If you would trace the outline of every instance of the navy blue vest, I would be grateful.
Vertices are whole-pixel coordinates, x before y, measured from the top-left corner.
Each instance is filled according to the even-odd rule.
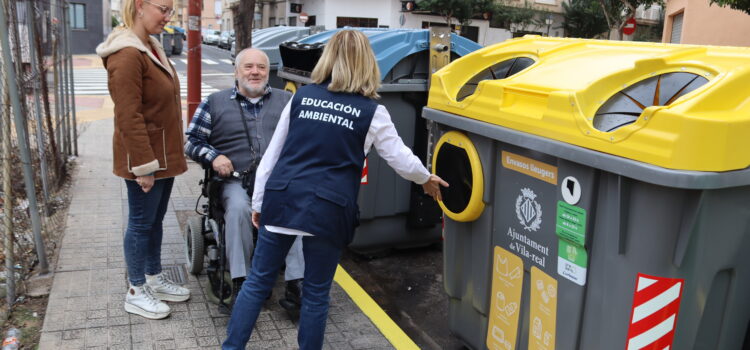
[[[317,236],[329,238],[339,245],[346,245],[351,241],[358,219],[357,199],[364,160],[364,144],[373,116],[378,104],[372,100],[361,95],[329,92],[325,85],[312,84],[300,88],[292,98],[289,131],[278,160],[266,184],[260,224],[283,227],[305,231]]]

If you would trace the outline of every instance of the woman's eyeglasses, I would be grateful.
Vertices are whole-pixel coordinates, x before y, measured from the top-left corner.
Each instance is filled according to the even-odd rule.
[[[156,7],[160,10],[161,14],[170,18],[175,14],[175,10],[171,8],[164,5],[156,4],[148,0],[143,0],[143,1]]]

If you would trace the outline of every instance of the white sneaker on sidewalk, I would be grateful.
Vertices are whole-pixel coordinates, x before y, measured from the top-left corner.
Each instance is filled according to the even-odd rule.
[[[180,302],[188,300],[190,297],[190,291],[186,288],[176,284],[168,279],[162,272],[156,275],[146,275],[147,284],[152,290],[155,297],[163,301]]]
[[[149,319],[161,319],[166,317],[170,314],[171,310],[167,304],[161,301],[154,296],[150,288],[147,284],[140,286],[135,286],[131,285],[126,295],[124,307],[125,311],[131,313],[139,315]]]

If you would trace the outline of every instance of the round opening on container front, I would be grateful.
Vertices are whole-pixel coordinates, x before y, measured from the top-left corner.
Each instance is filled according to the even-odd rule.
[[[463,133],[456,131],[450,131],[443,135],[438,141],[433,158],[433,169],[436,174],[449,183],[449,188],[442,188],[442,200],[438,203],[448,217],[456,221],[463,222],[473,221],[480,216],[484,208],[482,197],[484,189],[481,163],[477,151],[470,139]]]

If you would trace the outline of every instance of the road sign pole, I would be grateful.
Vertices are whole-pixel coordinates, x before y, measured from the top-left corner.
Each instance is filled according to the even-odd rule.
[[[188,125],[200,102],[201,96],[201,4],[201,0],[190,0],[188,11],[188,63],[187,67],[188,83],[188,92],[187,96],[188,112]]]

